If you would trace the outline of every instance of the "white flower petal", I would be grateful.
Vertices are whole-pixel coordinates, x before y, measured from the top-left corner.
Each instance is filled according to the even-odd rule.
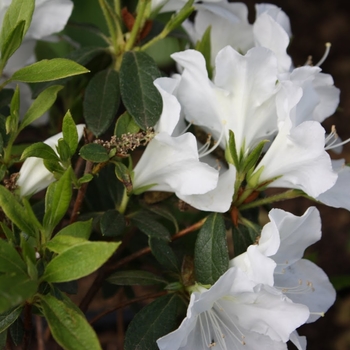
[[[287,267],[284,273],[275,275],[275,286],[282,290],[284,294],[288,296],[294,303],[301,303],[307,306],[310,311],[310,316],[307,322],[309,323],[315,321],[332,306],[336,298],[336,294],[335,290],[324,271],[316,265],[310,261],[305,259],[302,259]]]
[[[307,121],[295,127],[291,127],[291,123],[287,120],[280,123],[280,129],[275,139],[257,167],[257,169],[264,166],[260,179],[261,184],[276,177],[281,176],[267,187],[297,188],[302,190],[309,195],[315,198],[332,187],[335,183],[337,178],[337,174],[333,172],[329,155],[324,149],[324,130],[318,122]]]
[[[234,186],[236,175],[236,170],[234,166],[230,165],[229,169],[219,175],[218,183],[216,187],[212,190],[206,193],[197,195],[193,195],[179,196],[179,198],[194,207],[200,210],[206,211],[219,212],[223,213],[228,211],[231,205],[234,192]]]
[[[213,168],[199,161],[196,140],[193,134],[186,133],[178,137],[172,137],[166,133],[160,133],[148,144],[141,158],[134,169],[134,180],[133,182],[134,190],[153,184],[156,185],[149,189],[162,191],[175,192],[178,196],[196,194],[203,194],[215,188],[218,180],[218,172]]]
[[[333,160],[332,162],[333,170],[337,172],[338,178],[334,186],[325,192],[319,195],[316,199],[327,205],[337,208],[344,208],[350,211],[350,167],[345,165],[345,161],[342,159],[338,160]]]

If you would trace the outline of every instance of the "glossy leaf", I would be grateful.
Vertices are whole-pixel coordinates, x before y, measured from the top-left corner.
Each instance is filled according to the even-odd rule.
[[[11,192],[4,187],[0,185],[0,206],[2,210],[11,221],[22,231],[31,236],[36,236],[36,232],[35,228],[31,225],[30,220],[28,220],[26,212],[23,206],[19,203]]]
[[[143,308],[139,313],[137,313],[129,325],[126,334],[124,349],[127,350],[158,350],[156,340],[162,336],[167,334],[175,329],[177,325],[177,315],[183,306],[183,302],[180,297],[175,294],[168,294],[170,295],[163,296],[157,299]]]
[[[166,269],[170,271],[177,272],[181,271],[180,270],[179,262],[175,254],[169,245],[169,243],[162,239],[153,238],[149,238],[149,245],[151,249],[152,253],[159,263]]]
[[[0,275],[0,314],[22,303],[27,299],[31,297],[36,293],[38,285],[36,281],[31,280],[27,275],[23,274],[13,274],[9,275]]]
[[[21,313],[23,308],[23,307],[20,306],[9,310],[5,312],[0,314],[0,333],[1,333],[7,329],[10,325],[14,323]]]
[[[91,220],[85,221],[78,221],[66,226],[58,232],[55,236],[55,238],[60,236],[62,235],[75,237],[87,239],[89,238],[92,228],[92,218]]]
[[[66,77],[87,73],[90,72],[86,68],[70,60],[62,58],[55,58],[50,60],[42,60],[22,68],[15,72],[9,81],[18,81],[30,83],[34,83],[59,79]]]
[[[95,242],[85,241],[66,250],[61,254],[57,256],[52,260],[49,263],[46,268],[44,275],[42,279],[48,282],[66,282],[80,278],[90,274],[96,270],[111,257],[118,247],[120,243],[108,242]]]
[[[85,119],[88,127],[97,137],[106,131],[114,119],[120,104],[120,93],[118,73],[110,68],[97,73],[90,81],[85,91],[85,94],[83,106]]]
[[[49,325],[52,335],[59,345],[68,350],[100,350],[101,348],[97,337],[94,331],[84,316],[69,305],[64,301],[56,299],[53,295],[47,294],[49,295],[41,296],[40,304],[42,311]]]
[[[101,232],[103,236],[112,237],[116,237],[123,234],[126,224],[124,216],[121,214],[116,210],[107,210],[102,216],[100,220],[100,226]]]
[[[45,199],[45,214],[43,220],[43,225],[45,229],[51,232],[54,228],[64,216],[69,206],[72,194],[71,175],[71,168],[68,168],[59,180],[53,183],[48,187]]]
[[[132,223],[148,236],[154,238],[165,239],[163,240],[170,241],[170,234],[167,228],[156,220],[155,220],[153,216],[146,211],[140,211],[132,216],[130,219]]]
[[[15,248],[9,243],[2,239],[0,239],[0,272],[8,274],[14,273],[19,274],[24,273],[24,275],[27,271],[26,265]]]
[[[196,280],[203,284],[214,284],[221,275],[225,273],[229,266],[229,259],[224,220],[222,215],[218,213],[214,213],[209,216],[199,232],[197,238],[195,245],[194,259]]]
[[[89,143],[91,144],[84,145],[80,150],[80,155],[83,159],[96,163],[100,163],[105,162],[109,160],[109,154],[106,148],[99,144],[93,143]]]
[[[127,110],[141,128],[145,129],[154,126],[158,121],[162,111],[162,99],[159,92],[153,84],[155,79],[160,77],[160,73],[153,59],[144,52],[129,51],[124,54],[120,71],[120,86],[122,99]]]
[[[71,115],[70,111],[68,111],[65,115],[63,119],[62,129],[63,137],[64,141],[69,145],[70,151],[70,155],[73,156],[77,148],[79,140],[77,129],[74,121]]]
[[[35,157],[49,160],[54,161],[58,161],[59,159],[56,153],[51,147],[46,144],[42,142],[38,142],[31,145],[26,148],[23,152],[21,157],[21,161],[29,157]]]
[[[245,224],[240,223],[239,222],[237,226],[233,226],[232,231],[233,240],[234,248],[234,256],[237,256],[245,252],[249,246],[255,243],[257,238],[261,232],[261,228],[260,226],[249,221],[245,221]]]

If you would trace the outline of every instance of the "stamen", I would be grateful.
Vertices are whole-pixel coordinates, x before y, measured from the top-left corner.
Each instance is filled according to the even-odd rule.
[[[205,157],[207,155],[211,153],[219,146],[222,139],[224,135],[225,129],[226,128],[222,128],[221,133],[219,139],[215,142],[214,143],[213,147],[206,151],[206,152],[199,154],[199,158]]]
[[[332,44],[328,42],[326,44],[325,43],[326,49],[324,54],[320,60],[315,66],[320,67],[326,59],[327,58],[330,51],[331,45]]]
[[[350,138],[344,141],[340,142],[337,143],[338,138],[339,138],[334,125],[332,125],[331,133],[326,137],[325,142],[325,150],[330,150],[338,147],[350,142]]]
[[[191,121],[186,128],[181,132],[181,135],[187,132],[189,129],[193,124]]]
[[[313,283],[310,281],[306,281],[306,285],[301,279],[299,280],[298,281],[298,285],[293,287],[285,287],[275,286],[276,288],[280,290],[284,293],[293,294],[303,294],[316,291],[315,290],[314,286],[313,288]]]

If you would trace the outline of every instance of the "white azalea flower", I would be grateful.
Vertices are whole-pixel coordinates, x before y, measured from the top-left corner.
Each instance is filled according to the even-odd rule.
[[[195,136],[189,132],[173,138],[172,134],[180,118],[180,106],[176,98],[164,89],[170,86],[163,86],[169,81],[160,79],[155,81],[155,85],[158,89],[162,96],[163,102],[163,110],[159,121],[155,127],[156,136],[151,140],[134,169],[133,189],[136,193],[146,187],[152,185],[148,190],[153,190],[173,192],[181,199],[185,196],[202,194],[212,190],[217,186],[218,178],[218,171],[206,164],[200,162],[199,157],[197,143]]]
[[[333,172],[330,157],[324,148],[325,140],[323,127],[318,122],[312,121],[306,121],[294,127],[289,119],[279,123],[279,132],[264,156],[257,166],[253,176],[263,168],[259,178],[259,183],[262,184],[277,178],[267,186],[270,187],[276,187],[300,189],[309,195],[315,198],[332,187],[335,183],[337,179],[337,174]]]
[[[152,0],[151,5],[151,10],[153,11],[166,12],[178,11],[179,10],[186,4],[188,0]],[[205,2],[219,2],[222,0],[205,0]],[[201,0],[195,0],[195,3],[199,2]]]
[[[56,180],[53,174],[47,170],[41,158],[29,157],[24,162],[21,167],[17,181],[17,184],[20,188],[20,194],[22,197],[32,195],[44,189]],[[43,142],[52,148],[52,149],[56,151],[56,147],[59,139],[63,137],[63,133],[58,133]],[[79,140],[81,139],[85,126],[84,124],[76,125]]]
[[[318,319],[334,303],[336,294],[334,289],[327,276],[321,269],[309,260],[302,259],[306,248],[317,241],[321,238],[321,222],[319,213],[316,208],[312,207],[307,210],[303,216],[299,217],[279,209],[274,209],[270,211],[269,216],[271,222],[265,225],[261,233],[258,245],[252,246],[248,248],[247,252],[242,254],[231,261],[230,265],[243,269],[252,281],[261,282],[260,272],[262,271],[260,264],[267,265],[261,262],[269,259],[274,261],[276,267],[274,271],[273,286],[281,291],[294,302],[306,305],[310,311],[310,315],[307,322],[312,322]],[[263,281],[271,285],[272,281]],[[254,246],[254,250],[250,249]]]
[[[296,328],[305,322],[309,315],[307,307],[292,302],[276,289],[252,282],[239,268],[232,267],[209,289],[199,287],[192,294],[186,317],[177,330],[157,340],[159,350],[201,350],[214,347],[223,350],[229,350],[233,349],[250,350],[262,349],[267,350],[287,350],[285,343]]]
[[[344,159],[340,159],[338,160],[332,160],[333,169],[338,175],[335,185],[325,192],[319,195],[316,199],[329,206],[337,208],[344,208],[350,211],[350,167],[345,165]]]
[[[286,51],[289,44],[291,33],[289,19],[285,13],[275,5],[269,4],[262,4],[256,5],[257,20],[251,25],[248,21],[248,11],[247,6],[243,3],[230,3],[226,1],[221,1],[212,4],[204,2],[203,4],[197,5],[197,12],[193,23],[189,21],[184,22],[184,26],[194,44],[201,39],[207,28],[211,25],[211,52],[212,62],[214,62],[216,56],[221,49],[228,45],[232,46],[236,50],[244,54],[250,49],[254,47],[266,47],[273,51],[278,59],[278,66],[281,73],[289,70],[291,66],[291,59]]]
[[[253,48],[244,57],[231,47],[227,46],[216,57],[216,72],[213,82],[208,78],[204,57],[198,51],[190,50],[173,54],[172,58],[184,68],[177,92],[177,96],[187,120],[192,123],[204,127],[225,149],[229,135],[229,130],[234,131],[237,151],[243,147],[245,156],[261,140],[268,137],[277,131],[277,113],[275,105],[276,94],[279,88],[276,84],[278,71],[277,61],[274,55],[270,50],[263,48]]]

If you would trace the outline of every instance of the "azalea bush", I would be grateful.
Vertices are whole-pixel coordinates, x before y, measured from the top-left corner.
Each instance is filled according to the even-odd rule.
[[[330,47],[319,62],[308,60],[304,66],[296,67],[287,51],[292,35],[289,19],[282,9],[270,4],[257,4],[254,23],[249,23],[246,4],[223,0],[189,1],[172,0],[98,1],[103,18],[104,28],[72,20],[62,33],[74,6],[70,0],[12,0],[1,4],[0,61],[1,81],[0,104],[0,347],[19,345],[24,349],[36,347],[41,350],[55,341],[64,349],[102,349],[101,343],[93,327],[100,320],[116,310],[124,310],[118,332],[126,328],[124,349],[196,350],[211,349],[287,349],[290,344],[301,350],[306,348],[306,338],[297,334],[300,325],[317,321],[335,301],[336,293],[326,274],[313,262],[303,257],[306,248],[321,239],[321,218],[318,209],[312,205],[301,217],[274,207],[276,202],[301,197],[333,207],[350,209],[350,172],[344,160],[332,160],[328,151],[338,151],[342,146],[335,129],[325,130],[321,123],[335,112],[339,102],[339,93],[331,76],[320,69]],[[100,291],[114,302],[92,314],[87,311]],[[87,288],[81,277],[87,277],[91,282]],[[86,43],[94,36],[94,45]]]

